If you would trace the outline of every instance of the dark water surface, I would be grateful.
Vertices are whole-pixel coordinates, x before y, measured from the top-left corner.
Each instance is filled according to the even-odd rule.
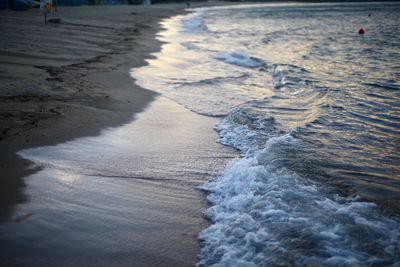
[[[225,266],[268,266],[317,264],[328,266],[389,266],[400,262],[400,226],[399,222],[400,176],[400,3],[387,3],[335,4],[277,4],[201,9],[187,16],[176,17],[165,22],[166,31],[159,37],[168,43],[148,66],[132,71],[142,86],[160,92],[198,113],[223,118],[217,129],[220,135],[220,142],[240,150],[242,157],[230,163],[221,175],[203,187],[212,206],[205,214],[215,223],[199,235],[203,243],[199,266],[218,264]],[[365,30],[364,36],[357,33],[361,27]]]

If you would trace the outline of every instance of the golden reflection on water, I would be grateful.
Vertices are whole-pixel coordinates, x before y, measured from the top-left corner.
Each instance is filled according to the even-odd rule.
[[[62,170],[55,169],[55,175],[56,179],[57,179],[62,182],[66,184],[72,184],[79,180],[79,175],[68,173]]]

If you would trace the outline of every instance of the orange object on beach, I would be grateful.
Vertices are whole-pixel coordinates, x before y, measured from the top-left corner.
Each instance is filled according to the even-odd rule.
[[[49,13],[50,12],[52,8],[52,4],[48,2],[44,5],[44,8],[45,12]]]

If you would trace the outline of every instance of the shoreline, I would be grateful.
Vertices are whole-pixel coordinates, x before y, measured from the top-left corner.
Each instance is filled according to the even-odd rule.
[[[26,63],[19,53],[12,54],[14,61],[0,55],[0,62],[9,62],[0,68],[0,80],[7,82],[0,86],[0,122],[10,129],[1,129],[0,150],[2,176],[0,180],[0,245],[1,249],[0,262],[8,266],[33,265],[40,262],[46,265],[81,266],[110,266],[117,262],[118,266],[184,266],[195,265],[200,248],[197,235],[209,225],[202,212],[208,207],[204,193],[196,188],[221,171],[229,160],[237,155],[235,150],[216,143],[217,133],[212,129],[218,120],[196,114],[157,93],[137,86],[130,74],[131,69],[143,66],[153,53],[160,51],[162,44],[155,36],[161,31],[161,20],[187,12],[184,5],[168,4],[148,7],[134,6],[97,7],[94,11],[89,7],[66,8],[60,12],[61,25],[49,25],[56,35],[62,35],[61,45],[66,51],[59,54],[60,40],[51,39],[55,44],[43,42],[44,50],[50,46],[51,56],[30,52]],[[102,140],[107,133],[129,130],[125,138],[113,138],[104,147],[108,150],[113,144],[125,141],[127,147],[132,146],[124,168],[120,163],[119,152],[126,149],[118,146],[105,165],[110,164],[103,172],[88,174],[89,169],[72,168],[67,170],[57,168],[57,156],[44,164],[24,154],[37,150],[57,151],[59,147],[73,145],[78,152],[78,156],[69,159],[73,163],[81,155],[79,142],[87,140]],[[72,43],[88,44],[88,48],[82,51],[96,54],[91,58],[83,58],[76,62],[76,54],[80,52],[70,47]],[[23,46],[18,48],[26,52],[24,45],[47,38],[26,34],[15,40]],[[42,27],[35,12],[29,14],[39,23],[27,27],[36,34],[35,29]],[[104,29],[101,22],[107,21],[104,15],[107,11],[107,16],[118,19]],[[107,172],[116,167],[115,172],[126,172],[128,176],[107,176]],[[0,54],[7,54],[7,40],[0,43]],[[0,28],[6,25],[7,17],[1,17]],[[46,58],[37,66],[34,57]],[[121,24],[133,23],[132,27],[121,28]],[[79,178],[70,183],[69,176]],[[88,157],[100,155],[86,152]],[[89,163],[84,158],[78,162]],[[86,18],[88,11],[92,19]]]
[[[61,52],[54,47],[53,54],[42,56],[40,65],[32,65],[28,75],[39,75],[29,88],[19,87],[14,94],[5,93],[14,85],[0,87],[2,105],[1,121],[17,125],[21,131],[14,131],[15,127],[3,128],[0,132],[3,136],[12,135],[11,141],[0,142],[2,165],[0,171],[5,170],[3,181],[8,183],[2,195],[4,199],[24,204],[4,206],[15,207],[15,211],[0,208],[12,215],[0,222],[0,262],[8,266],[35,265],[58,266],[190,266],[207,263],[203,260],[221,251],[243,251],[242,237],[233,235],[232,227],[250,214],[255,220],[242,220],[246,225],[253,224],[248,232],[277,234],[289,232],[294,227],[270,228],[262,226],[257,219],[279,222],[279,216],[286,220],[292,216],[296,225],[299,217],[305,218],[300,228],[308,232],[303,236],[283,237],[283,244],[294,240],[309,242],[311,232],[320,237],[321,226],[328,231],[340,224],[345,229],[365,229],[364,221],[352,220],[355,216],[368,221],[370,225],[383,225],[390,232],[384,235],[371,226],[370,232],[389,240],[398,227],[397,222],[386,217],[363,199],[347,199],[338,194],[325,196],[325,191],[297,181],[296,173],[284,172],[283,182],[279,173],[257,172],[263,164],[257,156],[256,166],[251,159],[242,158],[221,175],[217,184],[202,188],[211,192],[209,203],[198,187],[227,167],[226,162],[237,156],[237,150],[215,143],[218,138],[213,128],[220,119],[199,115],[158,93],[138,87],[129,75],[130,69],[142,66],[163,44],[154,37],[161,29],[159,21],[154,19],[154,13],[160,19],[181,14],[185,9],[174,6],[141,7],[141,11],[125,10],[127,6],[96,8],[98,20],[84,19],[86,8],[81,9],[81,18],[70,10],[71,19],[66,11],[65,28],[55,28],[56,34],[65,34],[63,49],[73,52]],[[14,66],[17,70],[11,80],[26,74],[27,67],[21,62],[7,61],[7,57],[22,57],[17,53],[1,57],[8,48],[0,43],[0,61]],[[260,191],[246,190],[248,185],[252,185],[255,178],[276,186],[271,190],[260,183]],[[276,200],[277,205],[260,209],[259,192],[268,192],[262,202],[270,202],[268,198]],[[349,237],[352,248],[364,241],[343,232],[344,237]],[[126,24],[132,15],[135,26],[121,29],[119,23]],[[62,58],[70,63],[65,66],[41,64],[59,63]],[[38,55],[28,50],[27,64]],[[110,18],[118,17],[118,23],[109,20],[103,15],[110,10]],[[163,71],[152,70],[146,81],[152,81],[154,75]],[[391,248],[389,243],[381,242],[376,248]],[[297,196],[307,200],[292,206]],[[206,207],[210,207],[206,212],[213,226],[202,215]],[[314,203],[333,203],[335,209]],[[91,59],[82,58],[77,62],[79,55],[94,55]],[[0,79],[7,79],[4,69],[0,69]],[[21,37],[18,48],[27,51]],[[233,184],[235,190],[217,190]],[[216,219],[221,215],[229,220],[220,223]],[[220,205],[214,199],[229,199]],[[256,200],[250,204],[243,203],[243,199]],[[351,210],[346,216],[337,210]],[[260,243],[266,244],[270,239],[266,236]],[[384,249],[392,259],[396,254]],[[174,8],[175,15],[164,15]],[[331,218],[335,218],[335,225],[331,225]],[[164,60],[168,65],[172,60]],[[232,212],[232,216],[223,216]]]
[[[152,7],[134,6],[62,7],[56,16],[61,18],[61,25],[43,25],[38,10],[32,10],[27,12],[1,11],[4,15],[0,20],[0,27],[4,29],[10,25],[10,21],[26,20],[24,24],[16,25],[5,32],[5,36],[11,31],[19,32],[28,26],[32,32],[48,30],[65,39],[66,45],[60,44],[66,50],[63,55],[58,54],[60,43],[48,44],[55,39],[45,40],[42,44],[55,50],[49,51],[51,55],[38,67],[35,60],[47,57],[44,52],[26,51],[30,38],[37,42],[43,38],[28,34],[12,41],[20,45],[20,53],[10,57],[5,55],[7,51],[7,38],[3,41],[1,61],[2,65],[0,75],[3,85],[0,89],[1,101],[0,121],[3,126],[1,130],[0,150],[2,161],[0,168],[1,174],[0,223],[10,219],[15,205],[27,200],[23,192],[24,184],[23,178],[37,170],[29,169],[31,162],[19,157],[16,152],[23,149],[48,145],[52,145],[85,136],[96,136],[105,128],[123,125],[133,120],[135,114],[143,110],[158,94],[137,86],[129,73],[130,69],[146,64],[145,60],[151,57],[151,53],[159,51],[162,43],[154,38],[161,28],[158,21],[184,12],[184,5],[161,5]],[[69,60],[68,57],[77,52],[68,42],[71,32],[73,41],[78,45],[91,47],[93,57]],[[104,11],[112,18],[118,18],[118,22],[113,22],[104,33]],[[86,34],[91,29],[93,37],[86,38],[80,35]],[[24,57],[29,58],[26,63]]]
[[[197,237],[199,232],[207,227],[209,222],[201,215],[208,203],[203,193],[196,188],[221,171],[229,160],[236,156],[235,152],[216,143],[217,135],[212,129],[218,120],[196,114],[160,95],[144,111],[137,114],[134,121],[125,125],[104,130],[100,136],[80,138],[53,146],[40,147],[17,152],[43,169],[26,178],[26,193],[31,200],[18,206],[13,220],[3,224],[0,229],[1,234],[0,243],[0,265],[11,266],[28,266],[32,263],[41,263],[45,266],[194,266],[200,249]]]

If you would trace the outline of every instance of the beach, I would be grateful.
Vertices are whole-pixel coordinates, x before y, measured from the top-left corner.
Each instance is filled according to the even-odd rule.
[[[400,132],[398,54],[396,49],[400,41],[397,34],[399,9],[398,3],[258,3],[258,4],[197,9],[191,14],[171,18],[162,24],[167,29],[159,34],[166,44],[146,66],[133,70],[133,75],[141,86],[159,92],[196,113],[222,119],[215,128],[219,135],[219,142],[240,151],[240,158],[231,160],[218,176],[200,187],[206,192],[210,206],[204,213],[212,224],[198,234],[201,245],[198,266],[339,266],[398,265],[399,223],[398,216],[400,157],[398,148]],[[359,33],[360,28],[364,29],[364,34]]]
[[[54,144],[81,136],[96,135],[105,127],[121,125],[131,120],[134,113],[140,111],[154,98],[155,94],[140,88],[133,83],[129,73],[130,68],[144,64],[149,53],[157,51],[160,45],[155,39],[155,35],[159,29],[158,20],[183,11],[170,6],[165,8],[144,8],[140,6],[88,7],[63,7],[53,16],[61,18],[61,24],[44,24],[43,17],[39,10],[31,10],[27,12],[2,11],[1,26],[3,32],[1,62],[1,143],[2,163],[1,167],[2,179],[1,219],[8,215],[12,204],[20,202],[24,198],[19,189],[24,185],[20,177],[26,173],[25,168],[28,163],[15,156],[15,152],[24,148]]]
[[[187,3],[149,6],[88,6],[61,8],[49,18],[60,18],[46,25],[39,11],[18,12],[2,11],[0,18],[2,37],[0,44],[0,131],[1,182],[0,266],[11,266],[360,266],[396,266],[399,262],[400,226],[398,201],[400,197],[399,140],[400,132],[398,26],[399,3],[260,3],[233,5],[211,2],[191,5],[194,9],[185,9]]]
[[[2,34],[0,63],[1,125],[0,157],[1,189],[1,262],[7,266],[77,266],[172,266],[194,265],[199,248],[196,234],[208,224],[202,217],[202,212],[207,206],[204,196],[196,187],[215,175],[235,153],[216,144],[217,134],[211,130],[218,121],[193,114],[174,103],[136,85],[130,74],[131,69],[145,64],[145,60],[160,49],[161,42],[154,38],[160,30],[160,20],[185,12],[183,4],[147,6],[100,6],[60,7],[57,13],[51,14],[50,18],[61,18],[61,23],[45,23],[38,9],[25,12],[1,11],[0,24]],[[38,147],[55,145],[81,137],[98,136],[104,130],[131,123],[146,107],[150,110],[139,126],[133,126],[135,133],[130,143],[144,145],[133,149],[128,153],[135,154],[128,164],[134,167],[129,175],[132,179],[111,176],[98,187],[97,196],[111,192],[117,197],[125,188],[131,188],[130,197],[122,196],[121,203],[129,202],[130,209],[110,203],[102,203],[104,210],[111,209],[107,222],[96,224],[82,207],[93,204],[94,197],[80,190],[94,186],[89,183],[75,189],[83,194],[79,200],[83,202],[74,209],[78,212],[64,218],[65,206],[54,204],[54,200],[68,203],[77,199],[69,199],[70,195],[53,195],[57,190],[54,169],[52,174],[46,173],[46,165],[24,159],[15,153],[21,150]],[[47,224],[52,218],[60,218],[51,224],[61,230],[57,231]],[[114,233],[119,231],[120,239],[114,240]],[[127,182],[123,187],[118,190],[118,184]],[[79,225],[84,225],[84,230],[79,230]],[[69,186],[69,181],[65,181],[64,186]]]

